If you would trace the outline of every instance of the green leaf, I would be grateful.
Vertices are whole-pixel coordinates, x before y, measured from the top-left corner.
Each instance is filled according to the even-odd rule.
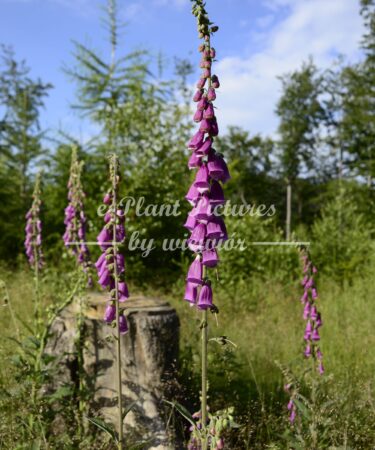
[[[132,409],[136,404],[136,402],[134,402],[132,403],[124,409],[123,414],[123,420],[125,419],[127,415]]]
[[[187,420],[195,427],[196,425],[196,421],[195,423],[194,419],[188,410],[182,405],[177,402],[171,402],[166,400],[162,400],[166,403],[170,405],[174,408]]]
[[[116,433],[113,428],[102,420],[98,418],[91,418],[86,416],[86,419],[94,425],[100,429],[108,434],[116,443],[117,444],[118,443],[118,439],[117,438]]]

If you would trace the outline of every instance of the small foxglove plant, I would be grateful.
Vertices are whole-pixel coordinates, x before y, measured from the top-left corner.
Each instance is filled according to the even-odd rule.
[[[118,427],[119,431],[118,448],[123,449],[123,416],[122,393],[121,366],[121,335],[126,334],[128,330],[128,326],[126,318],[123,312],[120,308],[120,303],[129,298],[128,288],[125,279],[125,266],[124,257],[119,251],[119,246],[125,241],[125,216],[124,211],[118,202],[118,195],[120,179],[119,174],[119,163],[116,155],[110,155],[110,178],[112,183],[111,187],[104,197],[103,202],[107,209],[104,218],[105,225],[99,234],[97,240],[102,253],[95,265],[98,273],[99,283],[104,289],[108,289],[110,296],[108,303],[105,310],[104,321],[116,328],[117,362],[117,383],[118,405]]]
[[[26,225],[25,230],[26,234],[25,245],[26,254],[30,265],[32,269],[42,269],[43,265],[42,238],[42,223],[40,218],[41,206],[41,175],[39,172],[36,177],[33,194],[32,196],[33,200],[30,210],[26,213]]]
[[[304,356],[307,358],[312,358],[316,363],[317,368],[321,376],[324,372],[324,368],[322,360],[323,356],[319,346],[320,337],[319,330],[323,324],[320,311],[319,313],[317,306],[318,294],[314,279],[317,272],[316,268],[312,263],[310,259],[309,254],[306,248],[301,248],[301,258],[303,265],[303,272],[304,276],[301,282],[304,290],[303,294],[301,298],[301,302],[304,306],[303,314],[303,318],[306,322],[304,337],[306,345],[304,352]]]
[[[34,314],[36,326],[37,328],[38,326],[41,314],[40,305],[39,280],[40,276],[40,271],[44,264],[44,260],[42,248],[42,222],[40,217],[41,209],[41,173],[38,173],[36,177],[33,194],[32,195],[33,200],[30,210],[26,213],[25,242],[25,249],[29,264],[34,272],[34,288],[35,292],[34,307]]]
[[[77,332],[76,341],[79,381],[79,409],[78,432],[81,437],[84,427],[83,416],[86,405],[84,399],[87,391],[86,374],[84,368],[84,359],[83,355],[84,339],[84,286],[85,282],[89,288],[93,285],[93,281],[91,271],[92,266],[89,252],[86,241],[86,224],[87,220],[84,211],[84,200],[86,196],[83,190],[81,179],[83,166],[83,162],[78,160],[77,149],[73,145],[72,152],[69,181],[68,182],[68,205],[65,209],[65,218],[64,223],[66,227],[63,239],[65,245],[70,253],[75,257],[77,264],[77,273],[79,281],[78,304],[79,307],[77,315]]]
[[[225,203],[222,184],[230,179],[229,171],[223,156],[214,150],[214,140],[219,132],[217,120],[215,114],[214,102],[216,98],[216,89],[220,87],[219,79],[212,71],[212,66],[216,56],[216,51],[211,45],[211,37],[219,29],[210,22],[203,0],[193,0],[192,12],[197,20],[199,37],[202,41],[199,50],[201,57],[200,66],[202,70],[193,99],[197,106],[193,119],[200,126],[187,145],[191,153],[188,165],[189,169],[196,170],[195,178],[185,198],[193,207],[184,225],[191,233],[188,243],[189,249],[194,252],[195,256],[187,275],[184,299],[202,311],[201,331],[202,335],[202,354],[201,373],[202,377],[201,398],[201,415],[200,424],[201,448],[206,449],[209,445],[214,449],[206,431],[209,424],[207,401],[207,355],[208,333],[208,310],[214,313],[219,312],[213,302],[213,293],[210,279],[207,273],[207,268],[215,268],[219,261],[217,248],[221,242],[227,239],[227,232],[223,219],[215,213],[215,207]]]
[[[303,318],[306,322],[304,336],[304,358],[312,360],[315,369],[322,375],[324,374],[323,355],[319,345],[320,339],[319,330],[323,324],[321,314],[318,310],[317,306],[318,294],[314,278],[317,272],[316,267],[312,264],[307,247],[301,246],[300,250],[303,269],[303,277],[301,284],[303,287],[303,294],[300,299],[303,306]],[[289,421],[293,424],[296,418],[297,410],[295,399],[298,394],[298,390],[294,388],[294,383],[288,382],[284,387],[285,391],[291,394],[287,407],[289,414]]]
[[[66,227],[63,237],[64,244],[68,249],[76,258],[78,263],[82,268],[88,279],[88,286],[92,287],[93,281],[90,271],[91,265],[90,254],[86,242],[86,224],[87,220],[84,211],[84,202],[85,194],[82,187],[81,177],[83,166],[83,162],[79,161],[77,157],[77,150],[73,146],[70,171],[70,175],[68,183],[68,205],[65,209],[65,216],[64,223]]]

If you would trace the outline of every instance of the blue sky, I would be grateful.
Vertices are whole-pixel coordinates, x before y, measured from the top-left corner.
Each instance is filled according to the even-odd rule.
[[[212,18],[220,27],[214,42],[219,57],[215,72],[219,75],[222,86],[218,95],[218,117],[222,127],[229,125],[239,125],[254,133],[273,134],[278,126],[274,112],[275,104],[280,93],[280,83],[277,76],[297,68],[311,55],[322,68],[327,67],[338,54],[343,54],[352,62],[359,60],[361,56],[358,46],[363,30],[359,14],[358,0],[208,0],[207,7]],[[69,106],[74,99],[75,87],[62,71],[62,66],[72,64],[73,39],[99,50],[103,57],[109,57],[109,50],[105,40],[106,34],[101,22],[101,8],[106,0],[0,0],[0,43],[12,45],[18,58],[25,58],[32,70],[32,74],[52,83],[54,88],[46,102],[46,109],[42,118],[43,125],[53,130],[60,128],[81,137],[84,141],[92,132],[88,124],[80,120]],[[190,15],[190,0],[118,0],[121,21],[127,22],[121,37],[120,53],[125,53],[140,47],[148,48],[156,55],[159,51],[164,54],[168,70],[172,72],[174,56],[187,57],[197,64],[198,60],[197,47],[198,43],[194,18]]]

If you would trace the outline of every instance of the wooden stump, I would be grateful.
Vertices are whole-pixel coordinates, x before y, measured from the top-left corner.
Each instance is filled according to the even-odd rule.
[[[134,441],[140,439],[150,441],[142,449],[167,450],[175,448],[170,442],[166,425],[166,409],[163,399],[170,397],[175,385],[175,377],[179,346],[179,320],[175,310],[166,302],[161,300],[141,297],[134,297],[122,304],[129,324],[129,333],[121,337],[122,356],[123,402],[125,407],[133,405],[124,422],[125,436]],[[106,297],[102,294],[89,295],[84,321],[84,368],[92,383],[93,401],[92,406],[107,421],[117,424],[116,373],[115,343],[112,338],[113,330],[103,322]],[[50,337],[45,352],[58,357],[58,374],[49,390],[68,383],[76,383],[78,370],[76,346],[77,336],[77,305],[73,303],[64,309],[52,324]]]

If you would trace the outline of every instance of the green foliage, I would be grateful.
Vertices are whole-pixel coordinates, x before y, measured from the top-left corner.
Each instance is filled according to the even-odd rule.
[[[281,138],[279,144],[281,151],[281,164],[283,171],[285,177],[292,182],[297,178],[302,168],[311,169],[313,156],[313,152],[317,145],[317,133],[318,127],[324,116],[324,111],[319,99],[321,93],[322,77],[318,74],[318,70],[311,59],[308,63],[304,63],[301,69],[285,76],[281,78],[283,93],[277,105],[276,111],[280,119],[279,131]]]
[[[314,256],[314,261],[319,268],[334,278],[340,280],[350,280],[354,277],[361,274],[368,261],[371,254],[373,252],[371,238],[373,231],[365,217],[359,210],[357,204],[351,196],[350,191],[342,188],[337,196],[325,205],[322,212],[322,217],[315,222],[312,229],[312,246],[311,250]]]
[[[230,232],[229,238],[242,241],[237,247],[228,250],[224,247],[220,252],[221,262],[219,267],[220,283],[226,291],[234,290],[246,293],[253,278],[289,282],[298,269],[298,255],[295,248],[281,245],[271,245],[284,241],[283,234],[274,217],[260,217],[256,214],[258,206],[254,205],[253,212],[242,217],[225,217],[226,224]]]
[[[29,204],[28,196],[31,188],[31,175],[36,165],[46,153],[42,140],[44,133],[39,126],[39,117],[40,111],[44,106],[44,100],[52,86],[43,82],[39,79],[35,80],[31,79],[29,75],[30,70],[24,61],[18,62],[12,49],[2,46],[1,50],[0,73],[0,171],[0,197],[5,219],[0,221],[0,257],[3,258],[11,253],[15,254],[19,252],[23,238],[23,219]]]

